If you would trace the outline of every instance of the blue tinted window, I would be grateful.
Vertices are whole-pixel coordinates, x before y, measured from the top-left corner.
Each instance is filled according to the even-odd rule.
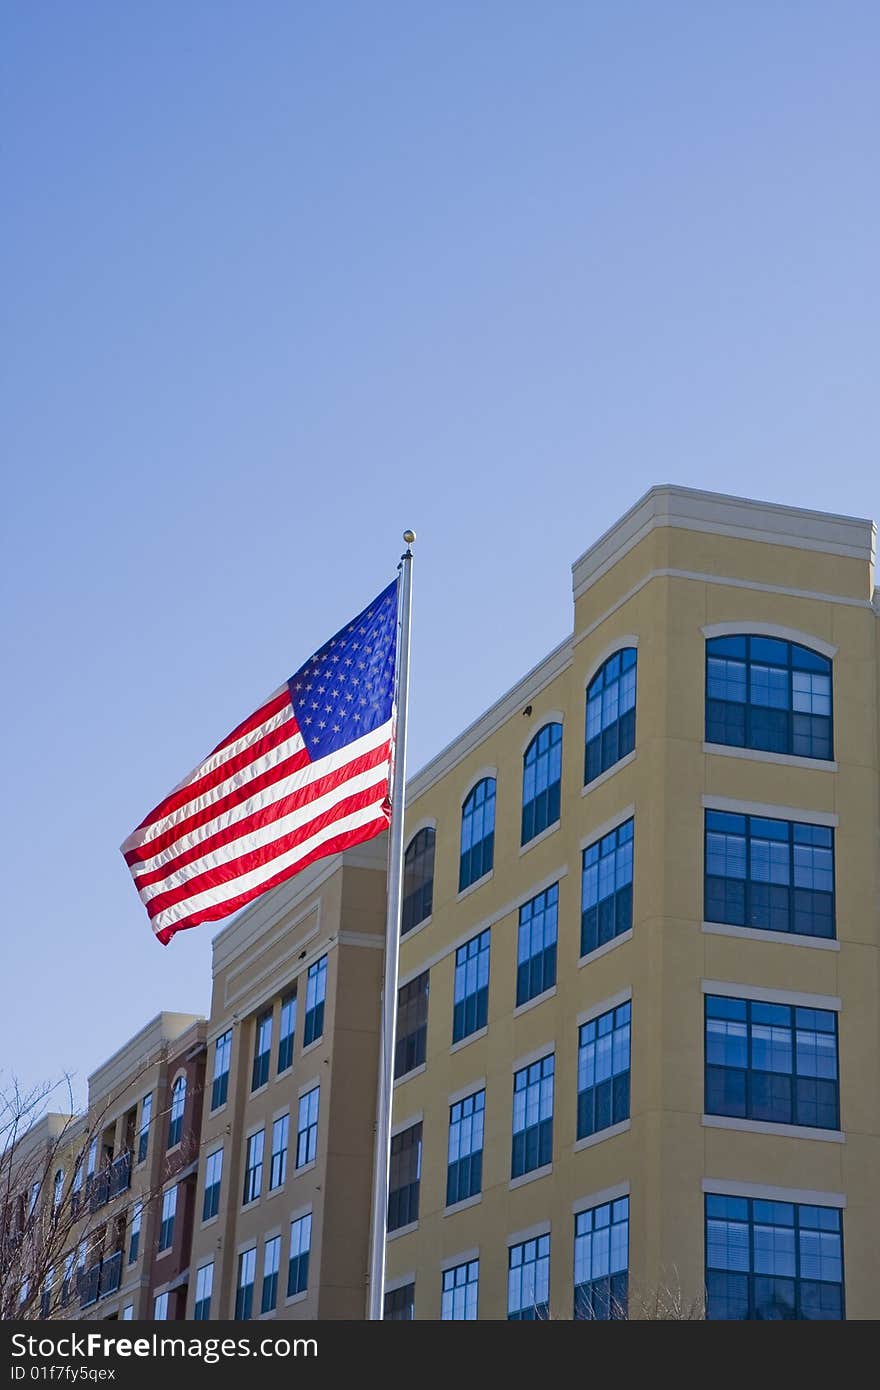
[[[839,1102],[837,1020],[835,1012],[706,995],[705,1010],[705,1112],[783,1124],[795,1124],[836,1130],[839,1126]]]
[[[774,638],[745,635],[711,639],[706,642],[706,738],[709,742],[820,759],[833,758],[832,719],[832,667],[829,659],[803,646]]]
[[[492,869],[494,860],[494,839],[496,784],[494,779],[487,778],[480,781],[471,791],[464,803],[462,813],[460,857],[459,892],[481,878]]]
[[[476,1320],[477,1316],[479,1265],[479,1260],[474,1260],[444,1271],[442,1275],[441,1320]]]
[[[508,1292],[508,1320],[546,1320],[549,1316],[549,1283],[550,1235],[543,1235],[534,1239],[509,1247]]]
[[[414,1320],[414,1310],[415,1284],[411,1282],[386,1292],[384,1306],[384,1320]]]
[[[433,902],[434,861],[436,836],[433,828],[428,827],[417,832],[405,851],[401,935],[406,934],[431,915]]]
[[[617,652],[605,662],[588,686],[586,704],[585,784],[590,782],[633,750],[635,746],[636,667],[637,653],[635,648],[627,648]]]
[[[327,956],[325,955],[310,967],[307,974],[306,1005],[304,1021],[303,1046],[308,1046],[323,1035],[327,977]]]
[[[399,989],[395,1049],[394,1078],[404,1075],[425,1062],[428,1014],[429,972],[425,972]]]
[[[521,907],[519,914],[516,1005],[521,1005],[555,985],[556,980],[558,896],[558,885],[554,884]]]
[[[834,832],[831,828],[767,818],[707,811],[705,815],[705,855],[704,914],[707,921],[827,938],[835,936]]]
[[[837,1209],[741,1198],[707,1195],[705,1200],[706,1244],[706,1316],[710,1319],[739,1320],[838,1320],[844,1318],[843,1269],[841,1214]]]
[[[629,820],[586,849],[583,854],[582,885],[581,955],[586,955],[632,927],[633,847],[634,822]]]
[[[521,842],[523,846],[560,818],[562,738],[562,724],[552,723],[543,727],[529,745],[524,756]]]
[[[511,1177],[514,1178],[549,1164],[552,1159],[552,1144],[555,1058],[552,1054],[515,1073],[513,1103],[513,1131]]]
[[[419,1207],[422,1140],[422,1123],[418,1122],[392,1137],[389,1179],[388,1214],[387,1227],[389,1232],[412,1223],[418,1219]]]
[[[484,1127],[485,1092],[481,1090],[451,1105],[449,1125],[446,1205],[451,1206],[481,1192]]]
[[[186,1097],[186,1079],[179,1076],[172,1087],[167,1148],[169,1149],[181,1142],[183,1121]]]
[[[628,1287],[629,1199],[625,1197],[576,1214],[574,1250],[574,1318],[580,1320],[613,1320],[626,1318],[628,1309]]]
[[[583,1025],[579,1031],[577,1119],[577,1138],[584,1138],[630,1118],[630,1064],[631,1004],[627,1002]]]
[[[453,1043],[487,1025],[490,946],[490,931],[487,929],[457,950],[455,958],[454,991]]]

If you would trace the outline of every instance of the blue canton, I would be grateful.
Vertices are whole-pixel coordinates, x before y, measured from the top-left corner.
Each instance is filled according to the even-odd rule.
[[[288,682],[293,709],[310,758],[314,760],[325,757],[369,733],[389,720],[393,704],[397,632],[397,583],[396,579],[361,613],[312,656]]]

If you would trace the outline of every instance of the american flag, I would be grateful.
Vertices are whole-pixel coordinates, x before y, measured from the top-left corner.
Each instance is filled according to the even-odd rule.
[[[248,718],[238,725],[185,780],[148,814],[121,848],[158,940],[166,945],[176,932],[229,915],[323,856],[335,854],[381,833],[390,821],[389,785],[392,761],[398,582],[394,581],[359,615],[324,645]]]

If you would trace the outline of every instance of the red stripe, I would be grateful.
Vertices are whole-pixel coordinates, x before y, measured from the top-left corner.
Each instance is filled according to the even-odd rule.
[[[239,725],[211,751],[209,758],[230,744],[236,741],[291,704],[289,691],[286,685],[277,694],[267,701]]]
[[[144,862],[163,850],[172,846],[184,836],[229,810],[243,803],[258,793],[309,764],[311,760],[306,750],[302,749],[252,779],[248,780],[137,848],[126,851],[124,858],[131,868]]]
[[[163,800],[145,819],[137,829],[141,830],[163,819],[252,764],[261,757],[292,738],[299,732],[296,720],[292,717],[219,766],[200,776],[196,776]]]
[[[175,856],[164,864],[144,874],[134,873],[136,886],[140,889],[162,882],[192,862],[221,847],[237,840],[244,839],[255,831],[305,806],[357,776],[388,760],[390,745],[387,741],[381,745],[292,793],[215,832]]]
[[[376,820],[355,829],[344,832],[314,849],[294,864],[267,881],[235,897],[213,906],[194,912],[176,923],[165,927],[156,932],[156,938],[166,946],[177,932],[190,929],[202,923],[216,920],[228,916],[246,906],[256,898],[294,876],[318,859],[340,853],[381,833],[387,828],[390,817],[387,800]]]
[[[339,801],[295,831],[214,868],[195,875],[184,884],[155,895],[145,905],[151,918],[177,903],[208,889],[231,883],[237,878],[255,869],[266,865],[343,817],[374,805],[377,801],[379,790],[387,787],[387,773],[383,773],[376,784]]]

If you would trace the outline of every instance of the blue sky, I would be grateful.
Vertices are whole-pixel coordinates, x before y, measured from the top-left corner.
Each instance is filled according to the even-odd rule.
[[[0,55],[4,357],[2,376],[6,794],[3,798],[4,976],[0,1068],[34,1082],[72,1069],[81,1080],[159,1008],[208,1010],[211,927],[182,934],[165,950],[154,943],[117,846],[143,815],[238,720],[392,576],[404,526],[418,529],[411,770],[425,761],[570,630],[570,562],[652,483],[668,481],[860,515],[880,515],[878,428],[880,9],[872,0],[787,0],[485,3],[119,3],[9,0]]]

